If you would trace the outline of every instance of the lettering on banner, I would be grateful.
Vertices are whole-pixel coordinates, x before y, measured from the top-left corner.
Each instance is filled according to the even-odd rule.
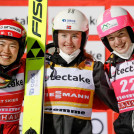
[[[21,29],[17,27],[9,25],[1,25],[0,30],[4,30],[2,29],[7,30],[9,30],[14,31],[20,34],[21,34]]]
[[[49,88],[51,89],[46,89],[45,92],[45,99],[46,105],[49,105],[50,99],[52,103],[51,105],[53,105],[54,103],[54,106],[57,101],[58,101],[58,105],[64,105],[63,102],[67,102],[66,104],[67,105],[71,105],[72,103],[72,107],[74,104],[81,104],[80,107],[86,105],[90,106],[89,105],[89,101],[91,101],[91,99],[90,99],[92,95],[92,94],[90,90],[77,89],[73,88],[75,89],[71,88],[73,89],[61,88]],[[69,101],[70,103],[71,104],[67,104]]]
[[[78,93],[80,94],[68,92],[60,91],[54,91],[56,92],[53,92],[49,93],[51,92],[47,93],[47,91],[45,95],[47,97],[55,97],[57,99],[61,99],[63,97],[74,98],[78,98],[85,99],[89,100],[90,96],[89,95],[90,93],[86,95],[87,94],[84,94],[80,93],[82,94]]]
[[[20,116],[20,113],[15,113],[17,114],[0,114],[0,121],[15,121],[19,120]]]
[[[74,76],[70,74],[66,74],[68,75],[61,75],[63,76],[59,75],[54,76],[56,77],[50,76],[48,76],[46,80],[50,80],[48,79],[53,80],[62,80],[67,81],[65,80],[72,81],[77,81],[85,83],[90,84],[90,79],[80,76],[82,75]]]
[[[134,72],[134,61],[133,61],[129,64],[132,64],[126,67],[122,66],[122,68],[121,66],[119,70],[117,67],[115,73],[113,70],[112,76],[114,77],[116,75],[121,75],[125,73],[129,73]]]
[[[129,72],[134,72],[134,66],[129,66],[129,67],[118,69],[116,69],[116,74],[118,75],[123,74]]]
[[[96,25],[97,21],[98,20],[91,17],[93,16],[90,16],[89,19],[89,24],[92,25]]]
[[[131,108],[134,107],[134,100],[129,100],[127,101],[126,101],[118,103],[119,109],[122,110],[127,108]]]
[[[61,112],[73,114],[84,115],[85,115],[85,111],[72,110],[68,109],[64,109],[58,108],[60,109],[56,108],[45,108],[45,111],[49,111],[50,112],[54,111],[59,112],[57,111]]]
[[[18,98],[15,98],[11,99],[4,99],[0,100],[0,103],[6,103],[17,102],[18,100]]]
[[[125,95],[119,96],[118,95],[117,100],[127,99],[130,99],[134,97],[134,94],[129,94]]]
[[[12,19],[17,21],[21,23],[23,25],[28,25],[28,16],[27,16],[24,18],[20,18],[21,16],[18,17],[16,16],[12,18],[8,18],[9,19]],[[0,19],[0,20],[7,19],[7,18],[1,18]]]
[[[7,86],[9,87],[13,87],[20,86],[24,85],[24,81],[22,80],[18,80],[16,79]]]
[[[19,108],[0,108],[0,112],[17,112],[21,110],[21,107],[17,107]]]
[[[32,70],[28,72],[28,77],[29,81],[27,85],[28,87],[27,93],[25,93],[29,96],[30,94],[30,96],[33,95],[39,95],[40,94],[40,90],[38,90],[40,87],[40,83],[39,85],[40,79],[41,71],[37,70]]]

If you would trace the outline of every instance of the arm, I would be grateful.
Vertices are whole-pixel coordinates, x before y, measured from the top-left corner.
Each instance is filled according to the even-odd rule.
[[[109,87],[108,80],[106,77],[106,73],[105,73],[103,64],[100,62],[95,62],[94,67],[93,75],[95,86],[95,92],[98,97],[109,107],[116,112],[120,111],[118,109],[118,105],[114,92],[114,90]]]

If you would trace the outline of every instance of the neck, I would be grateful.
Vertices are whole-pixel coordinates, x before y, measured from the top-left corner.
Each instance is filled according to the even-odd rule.
[[[134,48],[134,44],[132,43],[128,50],[125,54],[120,54],[115,51],[112,52],[121,58],[124,59],[129,59],[131,56]]]
[[[80,53],[80,49],[78,49],[70,55],[69,55],[65,53],[60,49],[60,53],[59,54],[68,64],[74,60],[79,54]]]

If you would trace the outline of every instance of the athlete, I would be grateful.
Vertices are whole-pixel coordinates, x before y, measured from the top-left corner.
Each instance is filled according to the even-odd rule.
[[[47,55],[47,59],[45,76],[46,80],[45,85],[45,90],[44,121],[44,133],[47,134],[92,134],[91,116],[92,112],[93,101],[94,95],[95,91],[105,103],[111,108],[118,111],[116,99],[114,95],[113,90],[109,90],[109,88],[104,72],[103,68],[103,64],[100,62],[93,61],[92,56],[86,53],[84,49],[86,42],[88,38],[89,29],[89,25],[88,20],[84,14],[80,11],[75,9],[70,8],[62,11],[57,14],[54,19],[52,28],[53,34],[53,44],[55,48],[54,54],[50,56],[50,54]],[[113,93],[113,95],[111,96],[108,95]]]
[[[105,69],[108,74],[111,84],[111,85],[114,90],[118,103],[119,113],[120,113],[118,118],[117,119],[114,123],[114,127],[116,134],[134,134],[134,111],[133,113],[134,108],[133,104],[134,96],[134,53],[134,22],[132,17],[129,13],[128,11],[123,8],[119,7],[114,7],[114,6],[109,9],[105,10],[99,17],[97,21],[97,30],[100,38],[105,46],[111,53],[110,57],[109,57],[105,63]]]
[[[19,120],[21,112],[22,105],[24,93],[24,76],[25,64],[25,60],[21,58],[23,56],[26,44],[26,31],[22,25],[18,22],[14,20],[10,19],[3,19],[5,20],[0,20],[0,134],[19,134]]]

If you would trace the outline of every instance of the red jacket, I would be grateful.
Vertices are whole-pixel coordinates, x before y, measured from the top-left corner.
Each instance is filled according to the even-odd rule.
[[[10,76],[14,75],[12,82],[7,85],[6,87],[2,88],[0,88],[0,97],[1,95],[0,103],[0,134],[19,134],[19,122],[21,111],[23,101],[24,93],[24,77],[25,65],[25,61],[23,58],[20,62],[20,64],[13,66],[13,68],[12,69],[7,71],[6,74],[8,74]]]

